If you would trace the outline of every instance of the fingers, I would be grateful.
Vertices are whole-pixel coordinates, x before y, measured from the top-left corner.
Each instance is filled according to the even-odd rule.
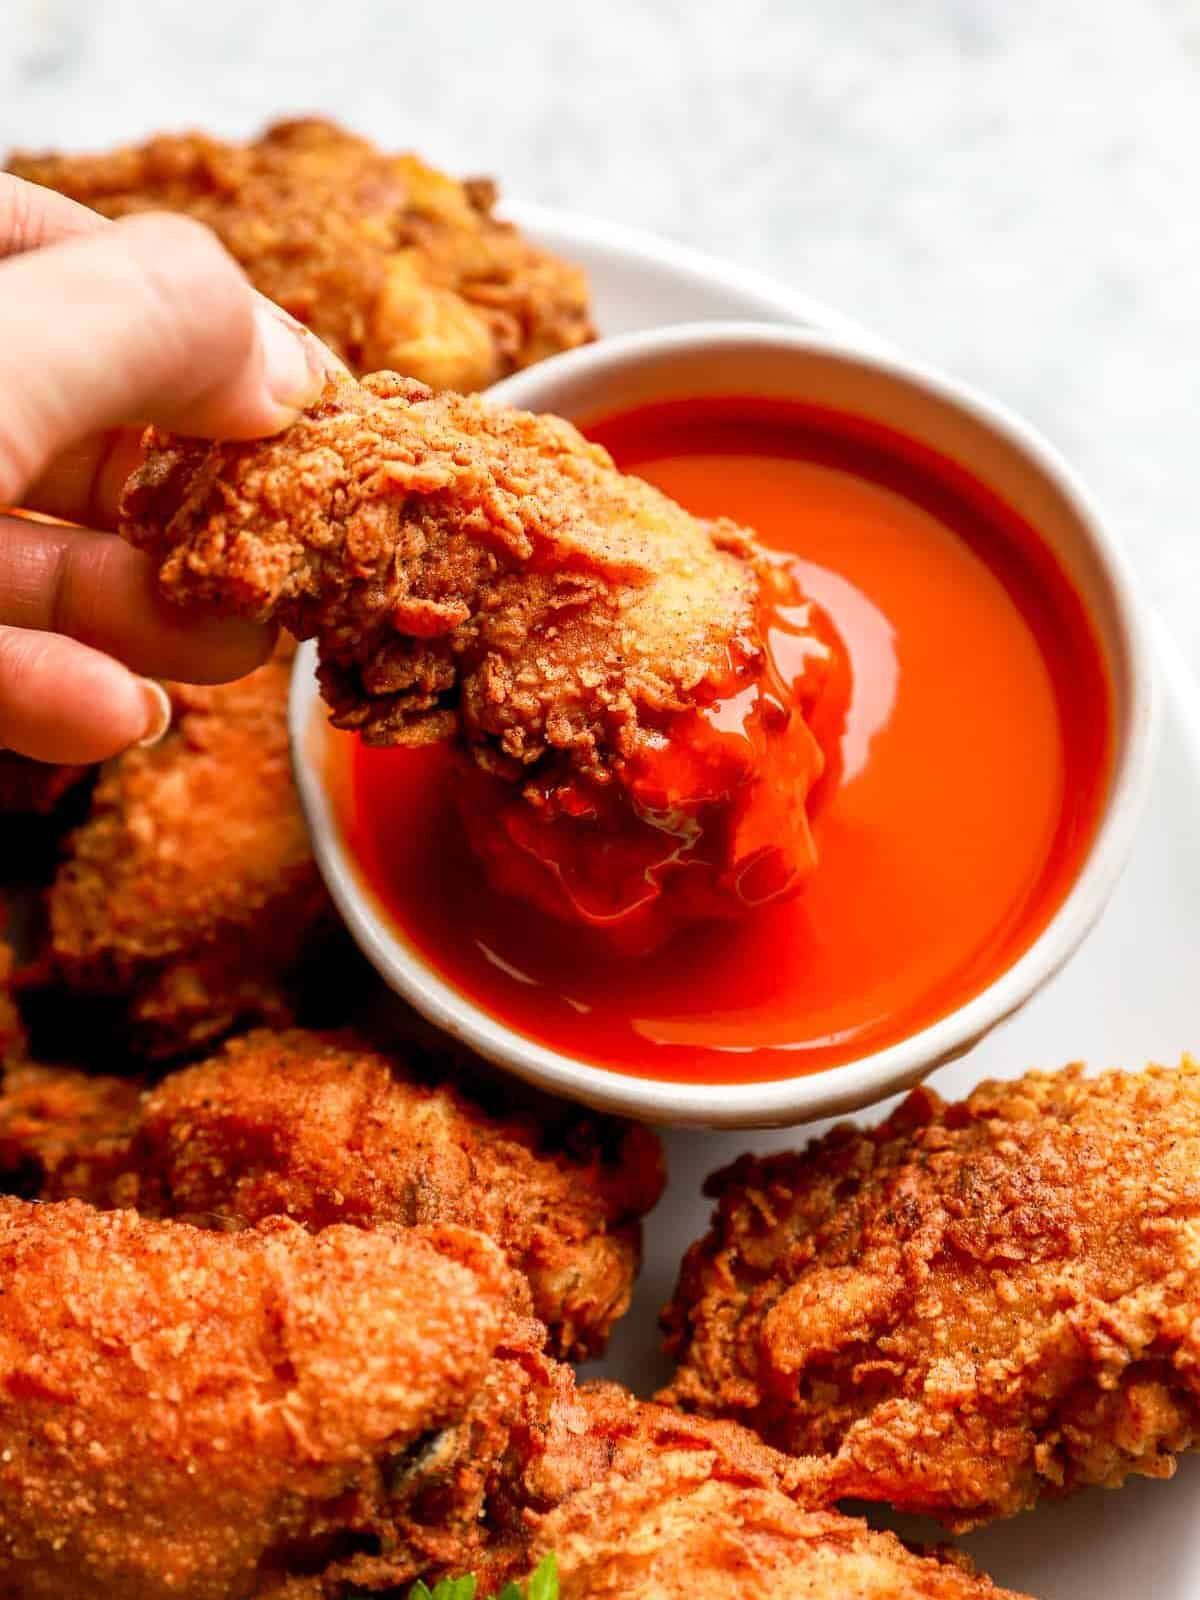
[[[143,428],[117,428],[93,435],[61,453],[22,495],[21,506],[65,521],[84,524],[92,528],[112,529],[116,527],[120,497],[127,478],[143,459],[141,444]]]
[[[61,636],[0,626],[0,746],[41,761],[85,764],[103,760],[139,742],[153,743],[163,735],[170,719],[170,703],[160,686],[135,675],[116,661],[87,646]]]
[[[255,292],[209,230],[182,216],[136,216],[0,264],[0,503],[16,503],[61,452],[93,433],[146,418],[181,431],[230,438],[254,437],[278,431],[321,392],[331,357],[316,340]]]
[[[108,226],[106,219],[87,208],[57,193],[9,174],[0,174],[0,258],[35,250],[71,237],[92,233]]]
[[[93,435],[61,453],[50,463],[40,478],[22,495],[23,506],[64,520],[86,524],[91,527],[111,529],[117,525],[120,496],[130,474],[142,461],[142,427],[112,429]],[[347,370],[333,354],[322,347],[325,370],[348,376]],[[201,430],[189,423],[185,430],[196,435]]]
[[[253,624],[171,607],[158,593],[152,561],[111,534],[41,523],[17,516],[0,517],[0,627],[30,631],[53,630],[118,660],[135,673],[202,683],[228,681],[250,672],[267,658],[272,644],[272,632]]]
[[[120,487],[138,457],[137,432],[123,425],[152,420],[186,432],[241,439],[275,432],[319,395],[328,371],[340,365],[315,339],[254,291],[211,233],[184,218],[147,216],[112,224],[61,196],[0,175],[0,505],[17,503],[42,478],[32,497],[50,514],[74,521],[111,521]],[[106,535],[0,515],[0,746],[44,761],[91,763],[162,734],[170,722],[170,702],[149,675],[213,682],[241,676],[265,660],[272,640],[266,629],[176,611],[159,598],[147,559]]]

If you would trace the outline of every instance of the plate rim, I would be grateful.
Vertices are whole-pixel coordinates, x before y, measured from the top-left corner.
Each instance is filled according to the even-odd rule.
[[[574,210],[518,200],[505,200],[500,207],[502,216],[536,239],[552,233],[628,259],[632,257],[687,278],[699,286],[711,286],[715,279],[732,292],[759,302],[759,311],[740,313],[738,320],[764,319],[800,323],[821,331],[862,342],[874,349],[893,348],[891,341],[820,298],[792,288],[769,273],[680,242],[648,229]],[[694,315],[677,319],[680,323],[696,321]],[[662,327],[673,325],[665,322],[653,326]]]

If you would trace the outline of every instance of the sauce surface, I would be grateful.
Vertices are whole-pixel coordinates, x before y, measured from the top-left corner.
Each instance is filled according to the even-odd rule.
[[[852,682],[840,747],[815,795],[812,816],[819,866],[798,897],[731,922],[688,928],[650,957],[623,958],[524,904],[493,892],[465,841],[448,791],[452,762],[448,748],[372,749],[347,740],[342,823],[367,885],[402,934],[454,985],[524,1035],[583,1060],[643,1077],[726,1083],[782,1078],[825,1068],[905,1038],[960,1005],[1011,964],[1041,930],[1068,891],[1098,821],[1109,770],[1112,714],[1106,671],[1080,602],[1031,529],[953,465],[847,417],[741,398],[650,406],[588,427],[624,469],[640,473],[700,516],[728,515],[755,529],[766,545],[792,554],[805,592],[829,613],[847,648]]]

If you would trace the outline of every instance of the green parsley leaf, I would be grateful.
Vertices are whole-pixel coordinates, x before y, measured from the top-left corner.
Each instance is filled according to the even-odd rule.
[[[556,1556],[552,1551],[542,1560],[530,1579],[527,1589],[523,1589],[516,1581],[510,1581],[490,1600],[558,1600],[559,1590]],[[418,1580],[409,1591],[408,1600],[475,1600],[477,1583],[473,1574],[440,1580],[432,1592],[423,1581]]]
[[[554,1552],[550,1552],[543,1559],[529,1581],[527,1592],[527,1600],[558,1600],[559,1588],[556,1556]]]
[[[444,1579],[439,1582],[433,1593],[432,1600],[474,1600],[476,1588],[476,1580],[473,1574],[453,1579]]]

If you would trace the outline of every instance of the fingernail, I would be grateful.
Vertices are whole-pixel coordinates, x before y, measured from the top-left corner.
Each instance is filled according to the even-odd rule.
[[[293,411],[302,410],[319,398],[327,377],[318,342],[288,321],[269,304],[261,304],[254,310],[264,357],[264,378],[269,393],[278,404]]]
[[[146,713],[146,731],[137,742],[137,748],[150,748],[160,743],[170,727],[172,719],[172,708],[170,698],[161,684],[154,680],[144,678],[140,681]]]
[[[325,375],[344,379],[353,377],[350,370],[335,352],[302,323],[276,302],[255,290],[255,295],[260,309],[268,312],[287,329],[293,331],[301,341],[310,364],[314,363]]]

